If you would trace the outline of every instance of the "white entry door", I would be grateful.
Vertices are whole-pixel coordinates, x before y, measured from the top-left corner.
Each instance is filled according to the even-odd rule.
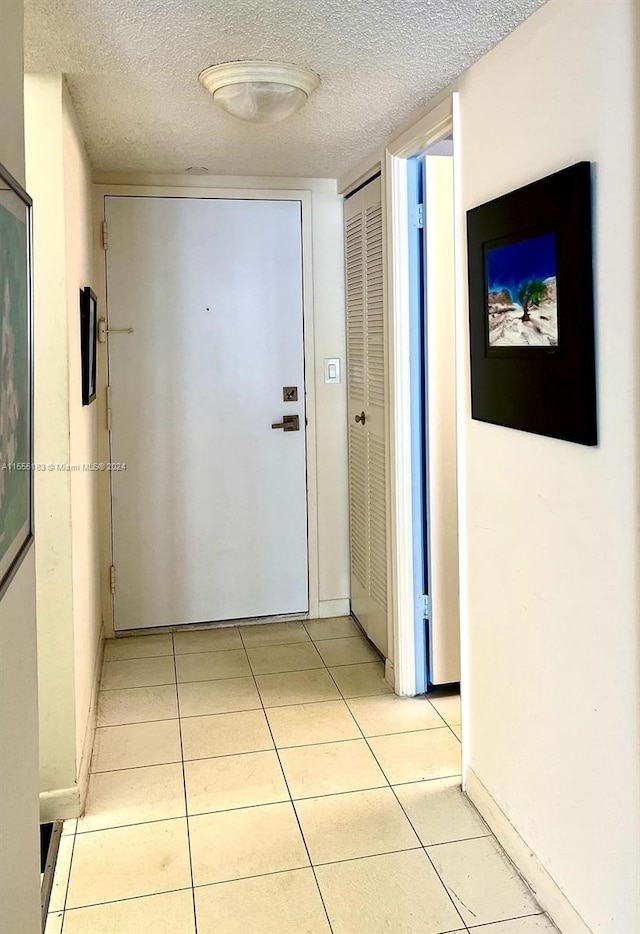
[[[308,571],[301,219],[299,201],[106,197],[109,384],[111,388],[111,461],[127,465],[111,476],[115,630],[126,630],[275,615],[302,614],[308,611]]]
[[[385,352],[383,234],[380,178],[376,178],[345,201],[345,211],[348,383],[351,568],[351,608],[369,637],[386,657],[388,650],[387,588],[387,502],[385,424]]]

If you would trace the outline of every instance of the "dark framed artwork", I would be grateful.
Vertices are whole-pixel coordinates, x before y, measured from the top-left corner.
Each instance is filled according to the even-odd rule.
[[[0,165],[0,596],[2,596],[25,556],[33,540],[33,382],[32,349],[32,202],[22,186]]]
[[[472,415],[474,419],[587,445],[597,445],[595,345],[594,328],[591,211],[591,165],[584,161],[467,212]]]
[[[97,299],[90,287],[86,287],[80,291],[81,354],[82,370],[82,405],[88,405],[96,398],[97,352]]]

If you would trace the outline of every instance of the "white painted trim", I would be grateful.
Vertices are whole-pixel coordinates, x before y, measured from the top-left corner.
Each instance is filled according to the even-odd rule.
[[[74,785],[69,788],[46,792],[41,792],[39,796],[40,810],[40,823],[48,823],[57,820],[63,820],[77,818],[81,815],[80,792],[78,785]]]
[[[493,832],[503,848],[532,890],[540,905],[564,934],[592,934],[591,930],[575,909],[569,900],[507,817],[471,767],[466,769],[466,792],[469,798]]]
[[[412,530],[410,373],[407,364],[410,349],[409,308],[410,301],[408,277],[405,272],[408,268],[407,182],[405,160],[386,152],[385,176],[387,239],[387,281],[388,335],[387,339],[388,375],[390,527],[389,526],[391,591],[392,597],[390,619],[393,633],[395,688],[399,696],[416,694],[413,588],[413,535]]]
[[[401,154],[395,150],[398,142],[406,136],[409,140],[413,139],[417,129],[423,126],[427,127],[432,124],[433,116],[439,114],[441,105],[450,101],[458,87],[458,79],[443,89],[428,102],[422,111],[423,115],[419,117],[414,116],[405,121],[399,129],[394,130],[393,135],[389,136],[382,145],[375,148],[337,179],[337,190],[340,195],[357,186],[359,179],[363,180],[385,163],[385,150],[388,149],[397,155]]]
[[[91,701],[87,717],[82,750],[78,771],[79,804],[81,814],[84,810],[88,786],[91,760],[95,736],[98,695],[102,670],[104,651],[104,630],[101,628],[96,656],[94,664]]]
[[[385,157],[385,182],[387,233],[388,361],[390,429],[389,434],[391,507],[390,512],[391,575],[393,600],[390,618],[393,635],[396,692],[401,695],[414,695],[416,691],[415,638],[414,622],[412,501],[411,492],[411,400],[409,368],[406,364],[410,347],[410,298],[407,271],[409,260],[406,159],[421,152],[452,131],[454,100],[457,94],[448,97],[412,127],[399,135],[387,147]]]
[[[316,371],[315,335],[313,257],[312,197],[310,192],[299,193],[302,206],[303,305],[304,351],[307,431],[306,435],[307,453],[307,491],[308,545],[309,615],[312,619],[319,615],[319,524],[318,501],[317,451]],[[284,192],[274,194],[279,201],[285,195],[287,200],[297,200],[294,193]],[[257,193],[255,198],[260,198],[262,193]]]
[[[350,616],[351,610],[350,605],[350,601],[347,597],[346,599],[320,600],[319,605],[318,618],[323,619]]]
[[[453,99],[454,95],[451,95],[427,113],[415,124],[395,137],[387,146],[387,152],[399,158],[407,159],[422,152],[432,144],[447,136],[452,128]]]
[[[465,382],[466,364],[469,354],[464,323],[467,313],[465,296],[466,260],[466,244],[464,220],[460,208],[462,204],[462,160],[454,154],[461,154],[463,145],[460,115],[460,97],[456,92],[452,97],[454,200],[455,221],[454,226],[454,239],[456,346],[456,440],[458,465],[466,462],[467,434],[465,430],[467,422],[466,404],[468,388]],[[470,648],[464,624],[469,619],[468,600],[468,588],[459,586],[460,638],[460,669],[461,719],[464,726],[472,724],[470,706],[466,686],[469,682],[470,664]],[[459,580],[462,567],[469,568],[468,545],[470,538],[467,532],[467,511],[458,509],[458,544]],[[469,765],[469,728],[462,734],[462,773],[464,777]],[[457,469],[458,502],[467,501],[465,494],[467,483],[466,471]]]
[[[204,198],[299,201],[302,206],[303,287],[304,292],[303,311],[305,342],[305,376],[307,428],[308,551],[309,591],[309,618],[319,618],[319,526],[317,484],[316,369],[314,338],[312,189],[268,187],[261,188],[259,179],[249,179],[246,187],[226,188],[219,185],[219,180],[203,178],[199,185],[194,185],[195,179],[188,177],[188,186],[169,187],[150,184],[116,184],[94,185],[95,252],[96,258],[96,285],[99,307],[107,309],[105,258],[101,243],[101,230],[105,215],[105,198],[109,196]],[[101,589],[106,638],[114,638],[113,603],[109,582],[109,568],[113,561],[109,479],[105,474],[99,488],[99,505],[101,520]],[[104,408],[106,377],[106,345],[99,344],[98,393],[99,405]],[[106,463],[109,459],[106,417],[103,411],[100,416],[99,455]],[[335,192],[335,182],[319,179],[317,190]]]

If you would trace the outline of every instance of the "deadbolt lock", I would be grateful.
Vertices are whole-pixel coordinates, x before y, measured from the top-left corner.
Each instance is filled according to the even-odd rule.
[[[298,401],[298,388],[295,386],[288,386],[283,388],[283,402],[294,402]]]
[[[285,432],[300,431],[299,419],[299,415],[285,415],[280,423],[272,423],[272,429],[283,429]]]

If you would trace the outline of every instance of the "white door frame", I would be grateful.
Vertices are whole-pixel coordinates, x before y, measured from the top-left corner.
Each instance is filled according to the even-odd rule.
[[[388,372],[389,403],[390,531],[392,612],[391,616],[395,687],[399,695],[414,695],[416,691],[416,660],[413,575],[411,412],[410,374],[407,364],[410,345],[410,293],[406,273],[409,258],[407,180],[406,160],[422,153],[431,145],[454,132],[454,153],[458,147],[458,93],[453,93],[418,122],[395,139],[386,147],[384,169],[386,202],[387,244]],[[455,245],[457,281],[460,275],[461,235],[459,219],[456,211]],[[458,161],[454,155],[455,199],[459,204]],[[456,280],[456,317],[460,321],[460,297],[463,293]]]
[[[245,188],[203,188],[132,185],[95,185],[94,215],[96,226],[96,283],[100,318],[108,312],[106,282],[106,258],[102,244],[102,225],[105,219],[105,198],[109,196],[180,198],[295,201],[301,203],[302,217],[303,298],[304,364],[306,398],[307,494],[309,601],[309,611],[305,618],[319,617],[318,512],[317,489],[316,410],[315,398],[316,394],[312,249],[312,195],[310,190]],[[99,475],[99,504],[101,555],[101,565],[106,570],[113,563],[111,506],[109,477],[106,471]],[[108,573],[103,573],[101,583],[103,618],[106,638],[114,637],[114,609]],[[106,344],[98,344],[98,400],[106,400]],[[105,407],[99,415],[99,455],[104,464],[109,462],[109,443]]]

